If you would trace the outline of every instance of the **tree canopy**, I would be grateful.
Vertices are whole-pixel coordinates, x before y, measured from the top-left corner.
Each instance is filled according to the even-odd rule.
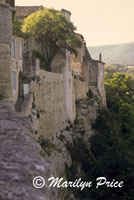
[[[24,24],[22,28],[23,32],[34,36],[35,40],[41,45],[42,51],[42,57],[44,60],[44,62],[48,69],[49,71],[51,68],[51,64],[53,59],[57,53],[63,49],[67,49],[68,50],[76,55],[77,55],[77,47],[78,49],[81,45],[81,44],[80,40],[76,37],[75,31],[76,29],[72,23],[66,20],[65,16],[59,11],[52,9],[48,9],[46,8],[42,10],[39,10],[35,13],[34,13],[29,16],[24,20]]]
[[[79,143],[75,143],[75,152],[73,149],[72,153],[77,152],[78,157],[73,158],[73,162],[74,164],[77,158],[77,165],[73,164],[71,168],[68,170],[69,178],[70,179],[74,180],[79,178],[79,174],[76,174],[76,166],[81,166],[82,171],[81,173],[81,177],[83,181],[93,181],[93,186],[90,188],[86,188],[82,191],[78,190],[74,191],[75,196],[79,199],[102,200],[133,200],[134,176],[134,90],[133,79],[129,76],[124,74],[118,73],[110,74],[106,73],[105,76],[105,83],[107,103],[107,107],[100,107],[96,121],[92,124],[92,128],[95,130],[95,134],[91,136],[90,141],[90,151],[84,140]],[[106,177],[107,181],[112,181],[113,179],[117,181],[123,181],[123,188],[111,188],[104,185],[97,189],[96,188],[96,177]]]
[[[21,28],[22,24],[22,22],[21,22],[15,18],[14,19],[12,25],[13,32],[14,31],[18,33],[21,33],[22,34]]]
[[[92,190],[89,196],[93,197],[97,200],[102,199],[107,199],[112,200],[116,199],[121,200],[133,200],[134,175],[134,94],[133,79],[129,75],[125,74],[117,73],[112,74],[105,74],[105,84],[107,99],[107,108],[102,108],[99,110],[99,114],[93,127],[97,132],[91,139],[91,146],[90,169],[87,174],[90,178],[95,176],[97,177],[101,176],[105,176],[108,180],[112,181],[113,179],[124,182],[124,186],[120,189],[103,187],[98,190]]]

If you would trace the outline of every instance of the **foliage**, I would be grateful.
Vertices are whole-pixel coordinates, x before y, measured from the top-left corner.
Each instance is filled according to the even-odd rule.
[[[93,92],[89,89],[87,93],[88,94],[86,94],[89,99],[93,98],[94,96]]]
[[[112,200],[114,199],[123,200],[127,199],[132,200],[133,198],[134,176],[134,114],[134,94],[133,81],[130,76],[119,73],[115,73],[110,75],[106,75],[105,85],[106,87],[107,100],[107,104],[108,108],[102,108],[99,110],[99,114],[93,127],[98,132],[91,138],[91,150],[90,171],[88,171],[88,176],[91,177],[97,176],[95,177],[103,176],[112,181],[114,179],[119,181],[123,180],[124,184],[123,188],[113,188],[101,187],[100,190],[92,190],[90,196],[95,198],[96,200],[101,199],[108,199]]]
[[[5,100],[3,99],[7,98],[2,95],[0,95],[0,101]]]
[[[22,24],[22,22],[21,22],[15,18],[14,18],[12,26],[13,30],[14,31],[18,33],[21,33],[22,34],[21,28]]]
[[[114,73],[118,72],[130,75],[132,77],[134,77],[134,66],[123,65],[115,64],[113,65],[106,65],[104,69],[105,69],[105,72],[110,73]]]
[[[95,122],[92,126],[96,131],[96,134],[93,135],[90,140],[91,143],[90,148],[90,152],[86,151],[86,146],[80,146],[83,144],[76,144],[74,149],[77,149],[77,157],[81,154],[80,160],[81,161],[77,160],[77,165],[73,166],[68,170],[69,178],[79,178],[77,176],[73,177],[76,170],[76,166],[81,166],[82,172],[82,180],[87,181],[93,181],[93,186],[90,188],[85,188],[82,192],[78,190],[76,191],[75,195],[80,197],[80,199],[102,200],[116,200],[114,199],[123,200],[133,200],[134,176],[134,94],[133,81],[130,76],[119,73],[115,73],[113,74],[105,74],[105,81],[107,100],[107,108],[103,107],[98,110],[98,116]],[[96,189],[96,177],[105,177],[109,181],[115,180],[124,182],[124,186],[121,188],[109,188],[105,186],[102,186],[98,189]],[[73,157],[74,163],[76,163],[76,161]],[[73,149],[73,153],[75,152]]]
[[[40,60],[40,68],[45,70],[48,71],[49,71],[49,67],[48,69],[47,65],[45,65],[46,61],[45,63],[45,58],[43,57],[39,51],[33,50],[32,53],[32,55]]]
[[[41,146],[43,151],[44,150],[48,155],[51,155],[52,150],[53,151],[57,151],[58,153],[62,153],[62,149],[59,148],[53,143],[48,139],[45,139],[41,136],[40,135],[39,142]]]
[[[33,36],[38,44],[40,44],[42,49],[42,55],[45,62],[45,64],[49,70],[50,72],[51,68],[51,64],[54,57],[57,53],[64,49],[68,50],[76,55],[77,55],[77,48],[81,46],[81,42],[80,41],[76,36],[75,32],[74,32],[76,29],[72,23],[66,20],[64,15],[60,13],[60,12],[53,9],[49,9],[45,8],[44,10],[39,10],[35,13],[34,13],[29,16],[24,20],[24,24],[22,28],[23,32]]]
[[[134,104],[134,87],[133,89],[134,82],[132,78],[129,75],[120,73],[109,74],[105,73],[105,77],[106,81],[105,82],[105,86],[107,97],[107,102],[108,108],[112,111],[116,111],[112,109],[116,106],[118,110],[123,105],[121,104],[127,103],[133,106]]]

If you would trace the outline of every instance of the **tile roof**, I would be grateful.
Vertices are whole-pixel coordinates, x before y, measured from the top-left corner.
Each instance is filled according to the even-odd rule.
[[[40,9],[44,9],[44,7],[42,6],[17,6],[15,7],[16,9],[16,18],[19,19],[23,19],[29,15],[35,12]]]

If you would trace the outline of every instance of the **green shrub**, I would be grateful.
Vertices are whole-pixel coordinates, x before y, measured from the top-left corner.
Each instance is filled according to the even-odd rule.
[[[90,97],[90,99],[94,97],[94,96],[93,92],[89,89],[87,93],[86,94],[89,99]]]
[[[58,147],[48,139],[44,139],[43,137],[40,137],[40,144],[44,151],[47,151],[47,149],[49,154],[52,149],[60,153],[62,153],[62,149],[61,149]]]

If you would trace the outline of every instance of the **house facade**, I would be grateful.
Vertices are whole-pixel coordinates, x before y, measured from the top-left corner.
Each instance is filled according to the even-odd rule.
[[[100,60],[97,61],[92,59],[87,49],[83,36],[79,34],[76,34],[82,43],[82,47],[78,51],[78,56],[71,55],[66,49],[56,55],[51,66],[52,71],[48,72],[40,69],[40,61],[32,55],[32,50],[36,50],[40,51],[40,47],[33,38],[25,39],[19,34],[12,31],[12,7],[4,1],[0,5],[0,15],[2,16],[0,19],[2,21],[3,25],[0,32],[0,69],[1,73],[0,86],[0,94],[11,100],[16,110],[26,116],[30,116],[34,126],[34,130],[39,132],[42,136],[49,137],[64,129],[68,120],[72,123],[74,122],[76,115],[76,102],[84,98],[89,98],[87,95],[90,89],[94,93],[100,96],[101,104],[106,104],[104,84],[104,63]],[[25,18],[25,17],[39,9],[43,9],[43,7],[16,7],[16,17],[21,20]],[[63,9],[61,11],[69,22],[71,16],[70,12]]]
[[[14,32],[13,32],[12,36],[11,49],[11,71],[12,87],[13,99],[14,103],[16,103],[19,97],[22,96],[23,96],[23,89],[21,89],[21,81],[23,73],[23,65],[24,59],[23,61],[24,44],[24,38],[20,35]]]

